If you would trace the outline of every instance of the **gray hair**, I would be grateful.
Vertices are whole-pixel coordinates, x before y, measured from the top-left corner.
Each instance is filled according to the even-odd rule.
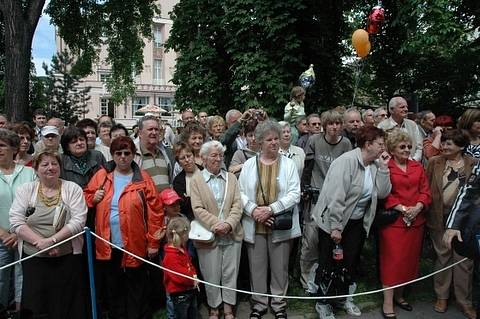
[[[200,149],[199,153],[201,157],[205,157],[209,155],[212,148],[220,151],[223,155],[225,153],[226,147],[218,141],[214,140],[212,140],[203,144]]]
[[[401,100],[405,100],[406,102],[405,98],[404,98],[400,96],[396,96],[396,97],[391,98],[388,104],[388,108],[389,112],[393,112],[391,111],[398,105]]]
[[[148,115],[143,117],[138,121],[138,126],[139,130],[142,130],[144,126],[144,122],[152,120],[156,121],[159,125],[159,129],[161,127],[160,123],[157,117],[156,117],[152,115]]]
[[[348,109],[344,112],[344,118],[348,115],[346,114],[353,113],[357,113],[361,118],[361,113],[357,108],[353,107]]]
[[[291,128],[290,124],[288,122],[284,121],[280,121],[277,123],[281,126],[282,130],[286,127],[287,127]]]
[[[1,140],[5,142],[11,147],[15,148],[18,150],[20,143],[20,139],[17,133],[7,129],[0,128],[0,140]]]
[[[240,114],[241,117],[242,113],[239,110],[235,109],[231,109],[226,113],[225,118],[226,122],[229,123],[231,118],[232,117],[236,115]]]
[[[378,108],[374,110],[374,115],[375,117],[379,115],[380,111],[386,111],[386,108],[384,107],[378,107]]]
[[[279,138],[282,134],[282,128],[279,123],[273,120],[267,120],[263,122],[258,124],[255,130],[255,137],[258,142],[261,143],[267,133],[272,132],[276,133]]]

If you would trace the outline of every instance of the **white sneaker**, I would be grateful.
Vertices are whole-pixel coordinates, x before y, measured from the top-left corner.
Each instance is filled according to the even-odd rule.
[[[361,312],[358,306],[355,305],[352,300],[348,300],[348,298],[343,304],[342,308],[350,315],[353,316],[361,316]]]
[[[332,306],[329,304],[322,304],[317,302],[315,306],[315,310],[316,310],[319,316],[319,319],[335,319],[335,315],[334,317]]]

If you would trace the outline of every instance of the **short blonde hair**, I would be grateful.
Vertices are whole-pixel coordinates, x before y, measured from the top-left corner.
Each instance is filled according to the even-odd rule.
[[[207,120],[207,127],[209,131],[215,124],[220,124],[224,126],[225,127],[226,125],[225,120],[220,116],[216,115],[211,117]]]
[[[412,143],[412,140],[408,133],[399,129],[394,129],[387,134],[386,144],[388,152],[391,153],[396,147],[399,143],[404,142]]]
[[[168,243],[175,247],[179,248],[182,247],[183,242],[182,238],[185,238],[188,234],[190,230],[190,225],[188,219],[184,217],[174,217],[168,222],[166,234]]]

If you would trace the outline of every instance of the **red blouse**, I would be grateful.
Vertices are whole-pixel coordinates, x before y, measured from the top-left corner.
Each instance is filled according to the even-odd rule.
[[[423,167],[419,162],[412,160],[408,160],[406,172],[397,166],[393,158],[389,161],[388,165],[390,172],[390,178],[392,186],[391,192],[385,200],[385,208],[388,209],[392,208],[398,204],[406,206],[414,206],[419,202],[423,203],[425,209],[431,202],[431,197],[428,180]],[[423,213],[420,213],[412,225],[419,225],[425,223],[425,218]]]

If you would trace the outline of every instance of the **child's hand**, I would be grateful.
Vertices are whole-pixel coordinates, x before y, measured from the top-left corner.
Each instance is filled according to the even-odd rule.
[[[200,291],[199,283],[197,279],[197,275],[192,276],[195,278],[194,283],[194,289],[198,289],[196,290]]]
[[[166,232],[166,226],[163,226],[163,227],[154,233],[154,237],[158,239],[158,240],[162,240],[165,236]]]

